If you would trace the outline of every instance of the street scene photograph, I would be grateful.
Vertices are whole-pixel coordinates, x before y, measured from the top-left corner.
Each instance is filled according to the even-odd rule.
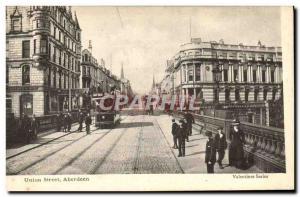
[[[29,175],[83,175],[108,174],[228,174],[256,176],[272,173],[283,174],[287,173],[285,124],[283,70],[286,66],[283,60],[281,7],[173,7],[79,6],[7,6],[5,15],[6,29],[6,176]],[[39,182],[29,178],[25,182]]]

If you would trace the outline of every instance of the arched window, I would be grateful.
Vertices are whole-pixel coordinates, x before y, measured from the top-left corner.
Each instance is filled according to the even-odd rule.
[[[24,65],[22,68],[22,83],[23,85],[31,83],[30,82],[30,66],[28,65]]]

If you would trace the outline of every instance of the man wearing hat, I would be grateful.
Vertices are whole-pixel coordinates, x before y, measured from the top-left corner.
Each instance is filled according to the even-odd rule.
[[[174,145],[173,146],[174,149],[178,149],[177,140],[178,142],[177,138],[178,140],[177,131],[178,127],[179,127],[175,121],[175,119],[172,119],[172,132]]]
[[[216,150],[215,143],[213,139],[212,134],[210,131],[207,131],[206,134],[208,136],[208,140],[206,144],[205,158],[205,162],[207,165],[207,173],[214,173],[214,165],[216,161]]]
[[[218,157],[217,162],[219,165],[220,169],[223,169],[222,162],[223,159],[225,154],[225,151],[227,147],[227,143],[225,134],[223,133],[223,129],[224,128],[220,127],[216,130],[219,132],[215,135],[215,140],[216,150],[218,154]]]
[[[240,122],[238,120],[234,120],[232,124],[233,128],[231,131],[231,141],[229,149],[229,166],[234,166],[241,169],[244,162],[244,154],[243,145],[245,141],[244,134],[239,128],[239,126]]]

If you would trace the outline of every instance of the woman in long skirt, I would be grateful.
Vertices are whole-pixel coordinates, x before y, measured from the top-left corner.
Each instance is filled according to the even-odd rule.
[[[233,124],[233,129],[231,132],[231,141],[229,149],[229,166],[234,166],[237,168],[242,168],[244,161],[244,154],[243,145],[245,141],[244,134],[239,128],[239,122],[237,121],[236,120]]]

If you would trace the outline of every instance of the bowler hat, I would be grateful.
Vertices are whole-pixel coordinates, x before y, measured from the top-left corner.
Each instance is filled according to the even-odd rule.
[[[234,119],[232,123],[232,125],[239,125],[240,123],[240,121],[236,119]]]

